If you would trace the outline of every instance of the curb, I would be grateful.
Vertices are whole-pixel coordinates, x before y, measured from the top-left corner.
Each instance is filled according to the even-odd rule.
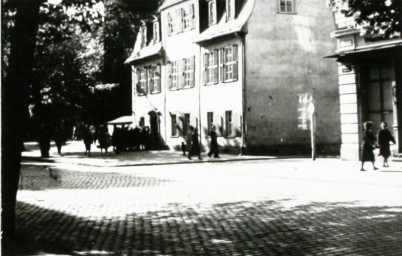
[[[245,159],[238,158],[232,159],[220,159],[214,160],[216,159],[196,160],[187,160],[183,161],[183,160],[172,162],[160,162],[138,163],[116,164],[106,165],[102,165],[83,163],[73,163],[69,162],[57,161],[57,159],[45,159],[37,157],[24,157],[23,155],[22,160],[28,160],[45,163],[49,163],[68,164],[85,166],[98,167],[119,167],[142,166],[146,166],[169,165],[184,164],[207,163],[221,163],[225,162],[246,161],[253,161],[270,160],[279,159],[275,157],[266,158],[268,157],[245,158]]]

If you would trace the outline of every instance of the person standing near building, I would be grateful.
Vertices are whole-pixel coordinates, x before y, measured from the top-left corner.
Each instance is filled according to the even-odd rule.
[[[83,139],[85,146],[85,154],[89,156],[90,156],[91,146],[91,145],[93,142],[92,135],[90,130],[88,126],[89,125],[85,125],[83,133]]]
[[[194,128],[193,126],[189,126],[189,129],[187,130],[186,139],[186,146],[188,154],[188,159],[192,160],[191,159],[192,147],[192,139]]]
[[[214,126],[211,127],[210,138],[211,136],[210,150],[208,154],[208,157],[211,157],[213,153],[214,157],[215,158],[220,158],[219,155],[219,146],[217,142],[217,138],[216,127]]]
[[[201,153],[200,145],[199,142],[198,133],[198,129],[196,128],[194,128],[194,131],[192,135],[191,152],[189,159],[191,159],[191,155],[197,155],[199,160],[202,160]]]
[[[369,121],[364,123],[364,129],[363,141],[361,147],[361,167],[360,171],[367,171],[362,167],[364,167],[364,163],[368,161],[372,162],[374,171],[375,170],[379,169],[375,167],[375,159],[373,151],[375,148],[375,141],[376,141],[375,137],[372,132],[372,123],[373,122]]]
[[[390,148],[390,144],[391,140],[394,144],[396,143],[394,138],[391,133],[387,128],[387,124],[386,122],[382,122],[380,126],[382,128],[381,129],[378,133],[378,143],[380,150],[379,155],[383,156],[383,167],[389,167],[388,163],[388,159],[391,154]]]

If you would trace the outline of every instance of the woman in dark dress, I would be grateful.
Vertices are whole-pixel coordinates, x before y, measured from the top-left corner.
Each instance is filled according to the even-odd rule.
[[[387,124],[386,122],[382,122],[380,126],[381,126],[381,129],[378,134],[378,143],[380,150],[379,155],[383,156],[384,160],[383,163],[383,167],[389,167],[388,163],[388,159],[391,154],[390,148],[390,144],[391,140],[394,144],[396,143],[394,138],[389,130],[387,130]]]
[[[216,127],[214,126],[212,126],[210,134],[211,139],[210,150],[208,154],[208,157],[211,157],[213,153],[214,157],[215,158],[219,158],[219,146],[217,142],[217,138]]]
[[[360,171],[366,171],[363,167],[365,162],[369,161],[372,162],[374,171],[375,170],[379,169],[377,168],[376,168],[374,163],[375,159],[373,151],[375,148],[375,141],[376,141],[375,137],[372,132],[372,123],[373,122],[369,121],[364,123],[364,130],[363,141],[361,147],[361,155],[361,167]]]

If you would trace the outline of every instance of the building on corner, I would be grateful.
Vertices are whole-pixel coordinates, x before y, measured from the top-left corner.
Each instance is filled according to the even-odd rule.
[[[322,0],[165,0],[151,18],[142,21],[132,55],[125,61],[132,66],[133,80],[133,114],[137,125],[150,127],[158,144],[178,149],[190,125],[198,128],[202,145],[206,149],[209,145],[208,134],[213,124],[217,127],[219,144],[227,152],[239,152],[243,149],[247,153],[294,154],[309,154],[311,150],[310,140],[308,104],[314,103],[317,122],[316,137],[318,154],[339,154],[340,141],[339,98],[337,85],[336,64],[323,58],[329,52],[335,51],[335,44],[327,37],[334,28],[331,11]]]

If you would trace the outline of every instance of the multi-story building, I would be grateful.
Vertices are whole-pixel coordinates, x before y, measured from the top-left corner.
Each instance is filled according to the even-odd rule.
[[[335,30],[330,35],[336,39],[337,45],[336,54],[329,57],[337,58],[338,64],[341,128],[342,135],[341,154],[342,159],[358,159],[363,130],[363,123],[367,121],[373,121],[373,132],[377,133],[380,128],[380,124],[383,120],[388,123],[388,127],[395,137],[397,144],[391,147],[394,153],[402,152],[402,39],[400,34],[396,33],[389,38],[380,33],[374,36],[364,34],[365,26],[356,24],[353,17],[346,17],[342,11],[347,5],[343,6],[338,5],[333,9],[335,25]]]
[[[133,113],[137,125],[149,125],[159,143],[174,148],[181,143],[190,124],[199,129],[202,146],[209,147],[208,135],[212,125],[218,126],[218,142],[224,149],[238,151],[245,149],[249,152],[308,154],[311,148],[307,106],[310,101],[315,103],[317,152],[327,154],[338,154],[340,143],[339,98],[337,86],[336,64],[321,57],[335,50],[335,45],[327,37],[333,29],[332,13],[323,0],[165,0],[151,18],[143,21],[132,54],[126,62],[132,65],[133,75]]]

